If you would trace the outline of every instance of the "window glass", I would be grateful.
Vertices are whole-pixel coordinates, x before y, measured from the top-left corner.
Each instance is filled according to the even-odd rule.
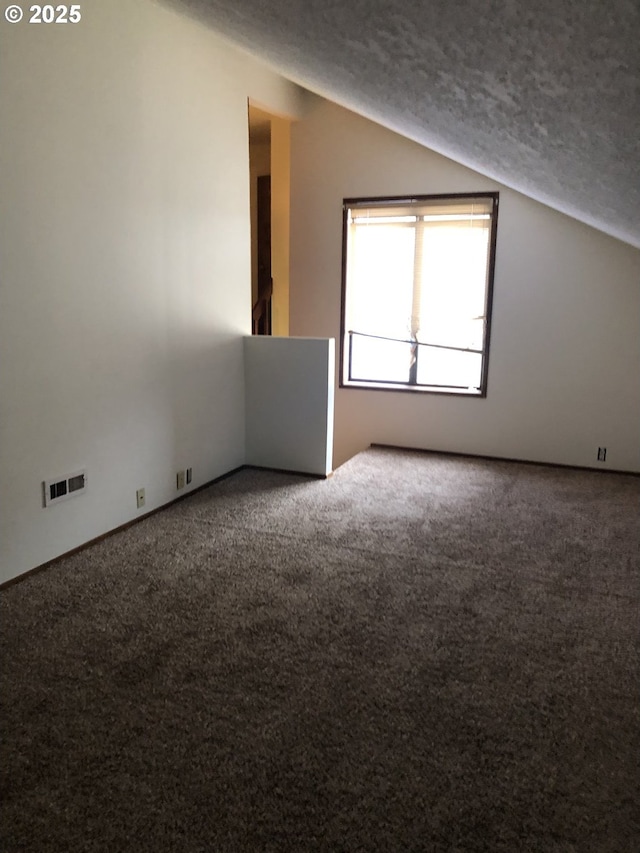
[[[390,387],[482,395],[486,392],[488,340],[496,232],[498,193],[461,196],[424,196],[411,199],[357,199],[344,202],[343,322],[341,384],[365,387]]]

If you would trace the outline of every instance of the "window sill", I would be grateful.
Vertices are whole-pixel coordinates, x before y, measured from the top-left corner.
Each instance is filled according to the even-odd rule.
[[[354,389],[374,391],[391,391],[415,394],[431,394],[468,397],[485,398],[487,392],[479,389],[441,387],[420,385],[420,386],[405,384],[347,381],[340,381],[339,386],[340,389]]]

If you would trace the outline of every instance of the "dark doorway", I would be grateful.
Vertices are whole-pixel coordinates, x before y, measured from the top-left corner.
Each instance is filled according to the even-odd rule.
[[[273,285],[271,265],[271,178],[269,174],[257,177],[257,299],[253,306],[252,317],[252,334],[271,335],[271,320]]]

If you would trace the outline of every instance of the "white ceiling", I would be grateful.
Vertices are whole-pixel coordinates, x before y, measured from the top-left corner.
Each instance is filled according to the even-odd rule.
[[[174,5],[198,17],[294,81],[319,94],[380,123],[505,184],[640,248],[640,0],[371,0],[169,0]]]

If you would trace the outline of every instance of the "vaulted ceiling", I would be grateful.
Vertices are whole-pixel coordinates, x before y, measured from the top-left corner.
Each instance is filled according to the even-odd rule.
[[[173,0],[173,5],[186,10],[299,84],[457,161],[622,240],[640,247],[640,0],[361,0]]]

